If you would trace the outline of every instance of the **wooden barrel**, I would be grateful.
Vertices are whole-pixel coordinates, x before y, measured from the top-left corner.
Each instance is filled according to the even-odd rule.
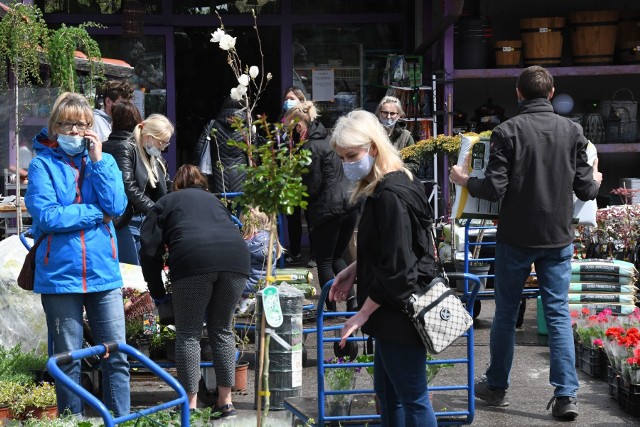
[[[626,12],[620,16],[617,27],[616,42],[616,48],[619,48],[623,45],[627,44],[628,42],[640,40],[640,12]]]
[[[640,39],[624,42],[618,49],[618,53],[619,61],[623,64],[640,63]]]
[[[496,41],[494,45],[495,59],[496,67],[500,68],[503,67],[519,67],[521,63],[522,49],[522,40],[502,40],[500,41]]]
[[[571,12],[569,18],[571,29],[571,37],[574,64],[603,64],[613,62],[618,22],[618,18],[619,12],[615,10],[603,10],[601,11],[587,11]]]
[[[562,44],[563,40],[562,31],[565,25],[565,17],[542,17],[540,18],[524,18],[520,19],[520,26],[522,35],[524,66],[535,65],[556,66],[560,65],[562,54]]]

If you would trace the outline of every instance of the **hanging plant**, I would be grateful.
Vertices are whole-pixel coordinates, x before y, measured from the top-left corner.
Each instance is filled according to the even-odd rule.
[[[39,8],[17,2],[13,7],[8,9],[0,21],[0,71],[3,77],[0,81],[0,85],[5,89],[8,85],[8,78],[7,66],[15,79],[17,86],[28,86],[42,83],[40,72],[41,57],[48,48],[49,30]]]
[[[87,28],[100,27],[97,23],[88,22],[75,27],[69,27],[64,24],[52,33],[49,42],[48,57],[51,74],[51,81],[54,86],[58,86],[61,92],[65,91],[91,93],[93,87],[104,79],[104,66],[101,60],[101,53],[98,43],[87,33]],[[89,86],[81,88],[76,70],[75,51],[80,51],[86,55],[89,66]]]

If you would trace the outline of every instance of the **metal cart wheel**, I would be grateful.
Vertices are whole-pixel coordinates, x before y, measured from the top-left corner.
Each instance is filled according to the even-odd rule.
[[[357,342],[353,341],[347,341],[344,348],[340,348],[339,342],[334,342],[334,353],[336,357],[340,358],[349,357],[350,360],[354,360],[358,355],[358,346]]]
[[[481,311],[481,301],[477,299],[474,301],[473,312],[473,319],[475,320],[479,315]]]

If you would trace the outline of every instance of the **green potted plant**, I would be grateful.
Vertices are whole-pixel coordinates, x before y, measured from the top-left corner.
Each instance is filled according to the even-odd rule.
[[[324,380],[325,389],[333,391],[349,391],[355,389],[356,377],[356,373],[360,372],[360,367],[339,367],[344,364],[352,363],[349,357],[343,358],[331,358],[325,361]],[[331,394],[326,396],[327,416],[341,416],[350,415],[353,394]],[[357,362],[356,358],[353,362]]]
[[[28,388],[27,392],[21,395],[19,399],[20,405],[23,409],[23,415],[32,418],[54,418],[58,417],[57,402],[55,387],[52,383],[43,382]]]
[[[20,412],[20,407],[16,405],[16,401],[27,391],[27,387],[21,382],[13,380],[0,380],[0,419],[13,419],[15,414]],[[18,412],[14,411],[18,408]]]

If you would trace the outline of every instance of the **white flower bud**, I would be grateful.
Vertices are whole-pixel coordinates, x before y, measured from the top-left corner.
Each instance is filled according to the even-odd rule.
[[[249,74],[253,80],[254,79],[259,75],[259,68],[256,66],[251,66],[249,70]]]
[[[273,76],[272,77],[272,73],[269,72],[266,77],[267,79],[267,81],[270,81],[271,80]]]
[[[249,84],[249,77],[247,74],[243,74],[238,78],[238,82],[243,86],[248,86]]]

